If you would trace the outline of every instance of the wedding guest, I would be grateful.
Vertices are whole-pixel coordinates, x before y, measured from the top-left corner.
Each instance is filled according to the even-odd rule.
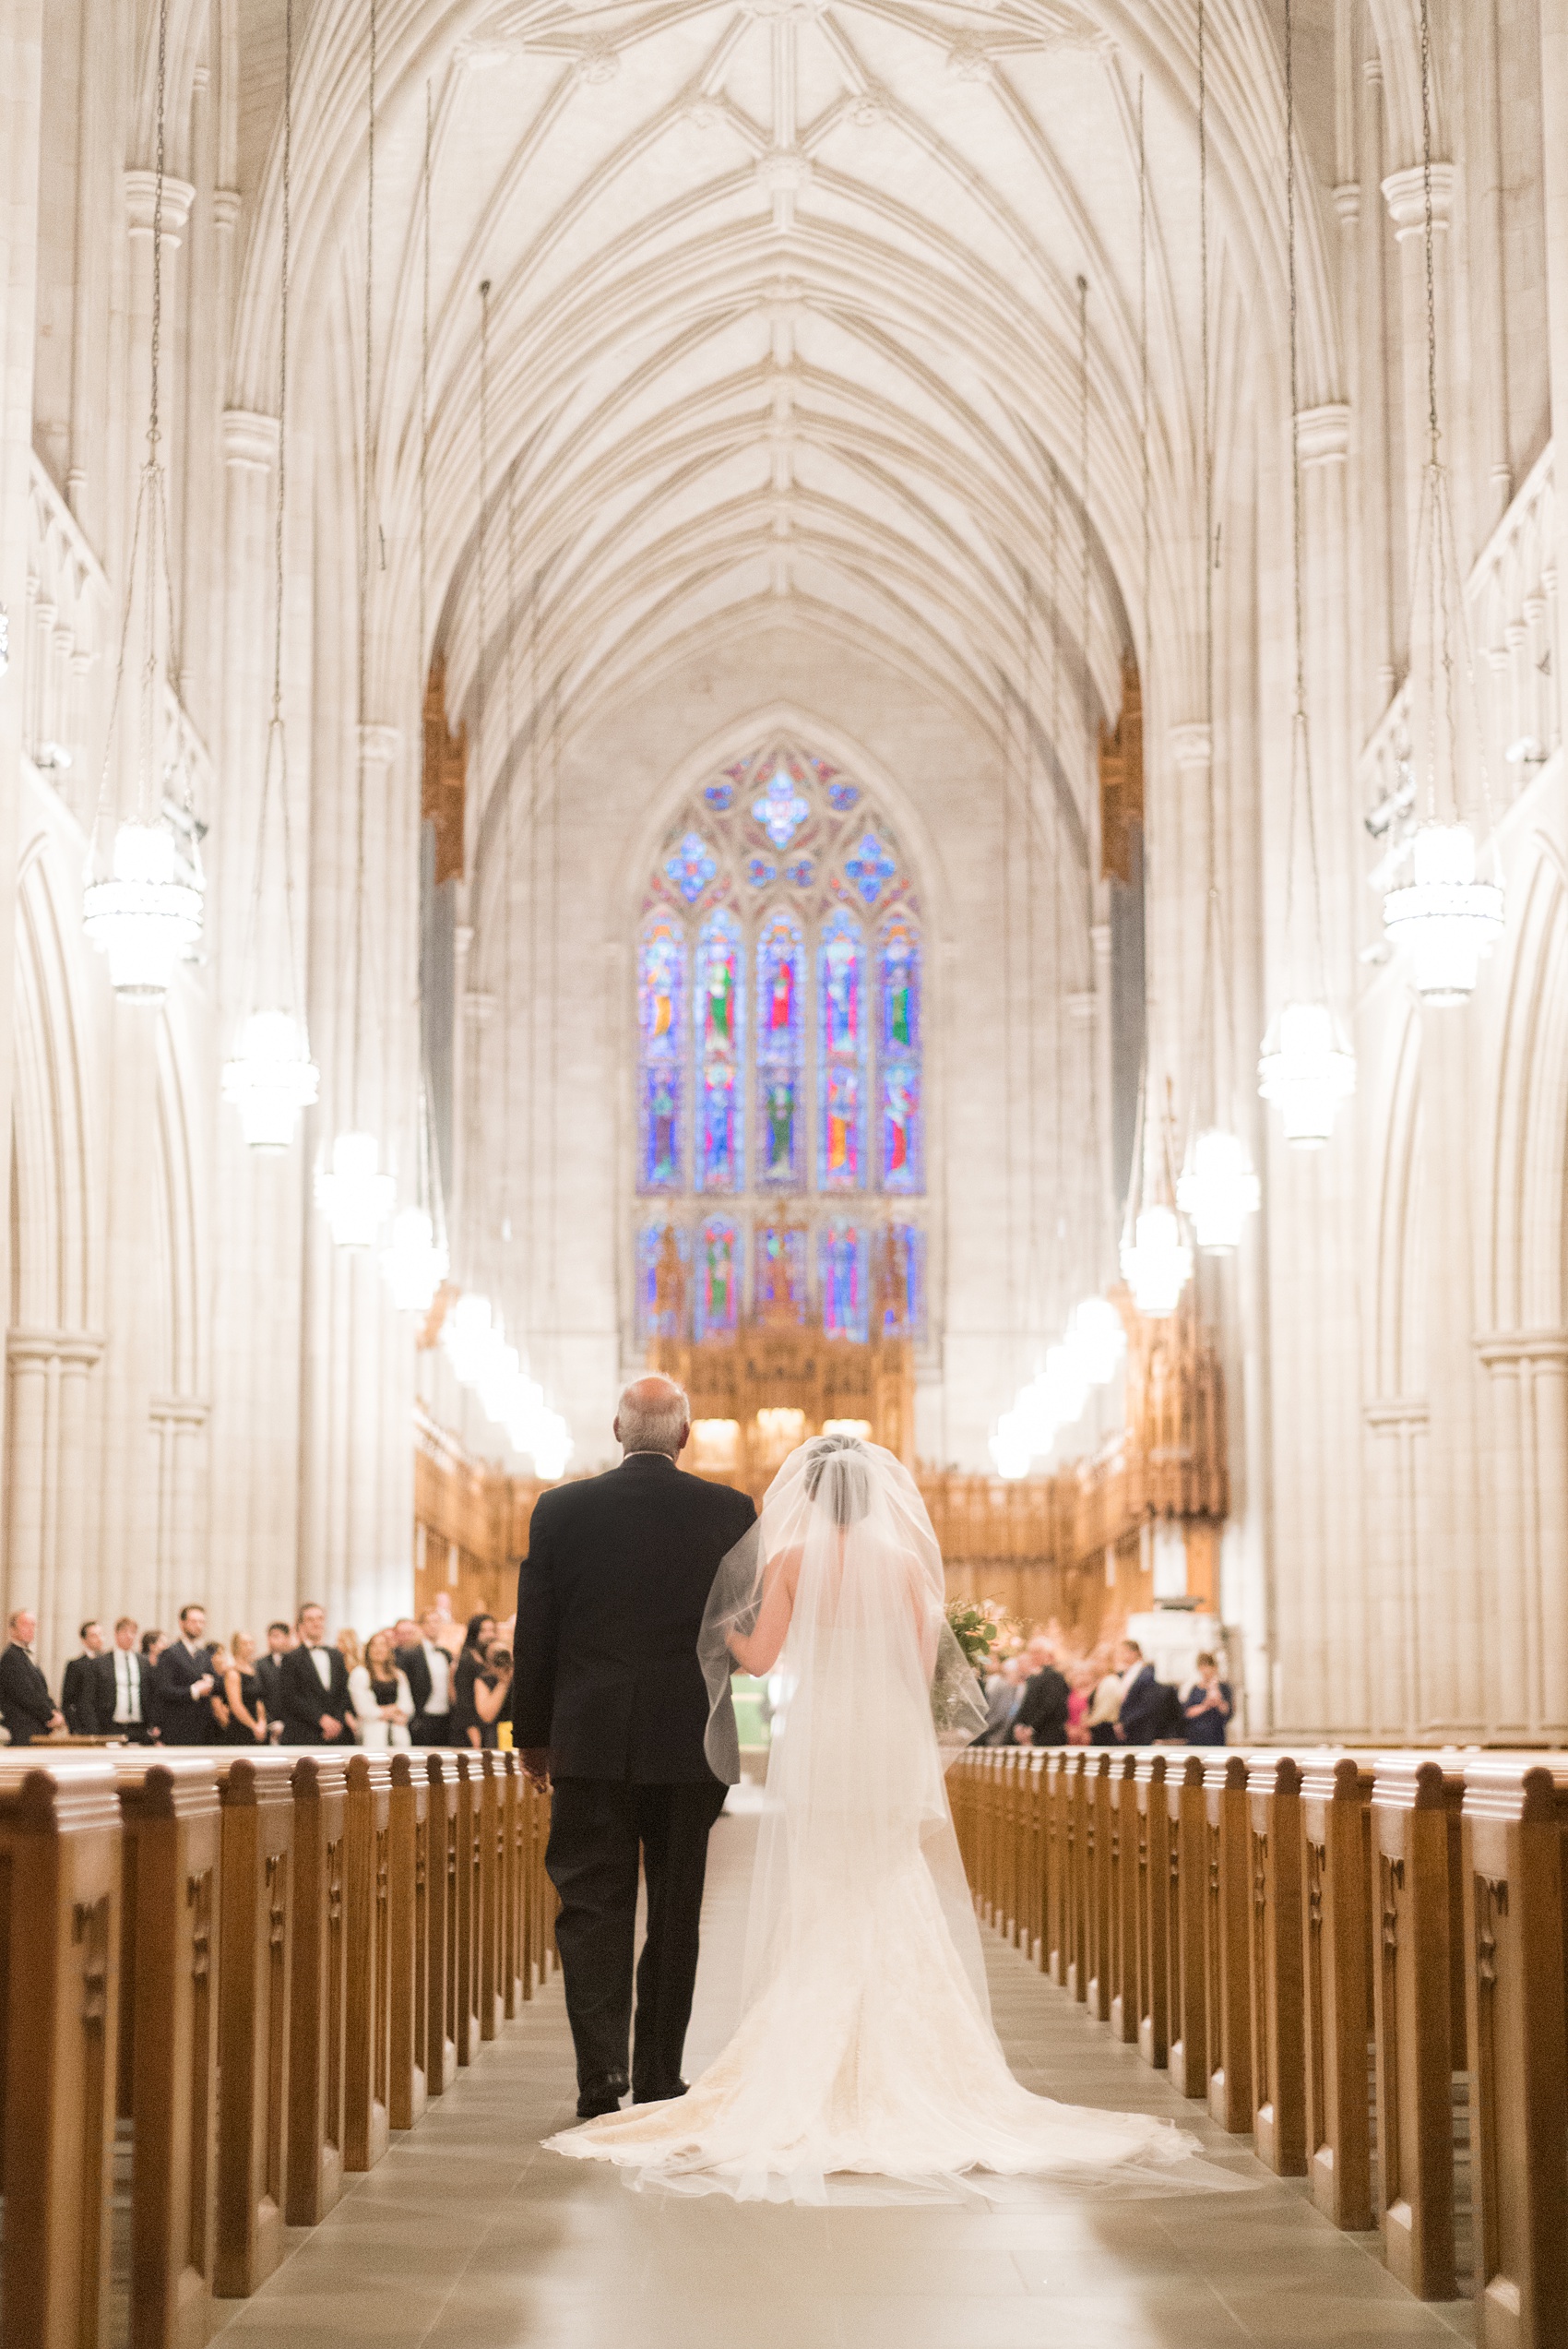
[[[1023,1660],[1029,1674],[1014,1721],[1013,1736],[1015,1743],[1044,1747],[1061,1747],[1067,1743],[1067,1712],[1070,1691],[1068,1682],[1057,1666],[1049,1642],[1039,1640],[1031,1641]]]
[[[308,1602],[300,1609],[297,1624],[298,1642],[281,1661],[283,1742],[290,1746],[340,1746],[352,1742],[348,1725],[350,1704],[347,1669],[340,1652],[326,1643],[326,1612],[319,1603]]]
[[[1070,1746],[1086,1747],[1090,1743],[1087,1718],[1095,1680],[1093,1671],[1080,1660],[1070,1666],[1068,1671],[1069,1693],[1067,1714],[1067,1742]]]
[[[226,1744],[232,1718],[227,1700],[226,1677],[233,1663],[229,1649],[220,1640],[209,1645],[208,1660],[213,1680],[213,1687],[208,1699],[208,1706],[213,1723],[213,1742]]]
[[[1195,1659],[1195,1679],[1182,1704],[1187,1744],[1196,1746],[1225,1746],[1228,1738],[1228,1727],[1234,1710],[1231,1687],[1220,1678],[1218,1660],[1212,1652],[1203,1651]]]
[[[262,1699],[266,1706],[269,1723],[275,1726],[282,1721],[281,1662],[293,1644],[292,1628],[286,1622],[276,1620],[267,1626],[267,1653],[259,1659],[255,1666]]]
[[[357,1634],[351,1627],[345,1627],[339,1631],[334,1643],[344,1663],[347,1673],[350,1675],[362,1662],[360,1641]]]
[[[496,1750],[501,1741],[502,1718],[508,1714],[513,1672],[513,1651],[498,1638],[487,1642],[481,1651],[481,1669],[474,1683],[473,1700],[478,1721],[480,1747]]]
[[[1028,1675],[1026,1661],[1022,1655],[1005,1659],[999,1671],[987,1679],[988,1718],[986,1726],[975,1742],[980,1746],[1004,1746],[1011,1742]]]
[[[349,1686],[362,1745],[368,1750],[384,1750],[390,1747],[409,1747],[414,1706],[407,1675],[397,1663],[391,1630],[382,1629],[371,1634],[365,1644],[363,1658],[350,1673]]]
[[[482,1612],[470,1616],[453,1678],[453,1743],[479,1749],[485,1742],[480,1733],[484,1723],[475,1697],[483,1666],[483,1651],[495,1636],[494,1617]]]
[[[1116,1725],[1122,1701],[1123,1689],[1121,1674],[1104,1658],[1103,1651],[1096,1651],[1097,1675],[1087,1715],[1088,1741],[1091,1745],[1109,1746],[1116,1743]]]
[[[209,1700],[216,1684],[205,1639],[206,1609],[193,1603],[182,1608],[179,1617],[179,1637],[162,1649],[154,1668],[155,1715],[164,1745],[198,1746],[214,1742],[219,1734]]]
[[[149,1670],[155,1672],[157,1663],[169,1643],[165,1635],[157,1628],[151,1628],[141,1634],[140,1651],[148,1666]]]
[[[414,1705],[411,1735],[414,1746],[445,1747],[452,1741],[452,1658],[438,1639],[442,1619],[434,1607],[426,1612],[409,1642],[397,1648],[396,1662],[407,1676]]]
[[[231,1643],[228,1667],[223,1675],[224,1700],[230,1714],[224,1742],[241,1746],[267,1744],[269,1734],[269,1717],[255,1657],[255,1643],[249,1634],[236,1631]]]
[[[0,1657],[0,1716],[13,1747],[23,1747],[65,1726],[65,1715],[55,1708],[47,1683],[31,1650],[37,1628],[35,1614],[25,1608],[13,1612],[8,1619],[9,1640]]]
[[[1174,1692],[1158,1679],[1154,1665],[1145,1658],[1138,1641],[1124,1638],[1117,1648],[1116,1662],[1122,1675],[1121,1699],[1115,1731],[1116,1742],[1134,1746],[1147,1746],[1170,1732]]]
[[[66,1662],[62,1685],[60,1706],[68,1730],[78,1736],[97,1735],[93,1668],[96,1660],[103,1653],[105,1643],[101,1626],[95,1619],[80,1625],[81,1653]]]
[[[435,1595],[430,1613],[436,1618],[436,1639],[455,1664],[466,1642],[466,1633],[454,1618],[450,1593],[439,1591]]]
[[[146,1745],[155,1738],[152,1667],[137,1644],[137,1626],[134,1617],[121,1616],[114,1625],[113,1646],[94,1661],[92,1695],[96,1734],[122,1737],[134,1744]]]

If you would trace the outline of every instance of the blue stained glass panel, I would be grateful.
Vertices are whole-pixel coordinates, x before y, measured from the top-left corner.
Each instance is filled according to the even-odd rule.
[[[879,1008],[880,1179],[885,1191],[912,1195],[923,1190],[923,1125],[921,1093],[921,949],[912,925],[900,915],[889,922],[882,936],[879,956]]]
[[[756,1010],[756,1177],[768,1188],[798,1189],[802,1180],[804,1003],[802,983],[802,934],[799,921],[788,912],[775,912],[765,920],[757,941]]]
[[[805,1320],[807,1289],[806,1233],[799,1228],[768,1224],[756,1227],[754,1275],[754,1302],[756,1319],[766,1324],[799,1326]]]
[[[705,786],[703,796],[707,804],[718,813],[725,813],[732,806],[734,798],[734,785],[727,781]]]
[[[707,841],[695,829],[687,832],[668,857],[664,866],[665,874],[688,904],[694,904],[716,876],[718,869],[717,862]]]
[[[777,850],[785,850],[811,813],[810,804],[798,788],[786,768],[780,763],[761,795],[753,803],[752,813]]]
[[[785,877],[791,886],[802,888],[811,887],[815,876],[815,861],[810,857],[802,857],[792,862],[785,867]]]
[[[740,1268],[739,1237],[736,1223],[725,1217],[710,1217],[705,1220],[697,1234],[694,1328],[696,1340],[732,1334],[738,1324],[740,1298]]]
[[[866,1043],[864,1010],[864,945],[860,924],[849,912],[837,909],[823,924],[818,950],[819,1184],[826,1192],[857,1190],[864,1185]]]
[[[746,876],[751,888],[761,890],[777,878],[777,867],[766,859],[759,856],[754,856],[747,862]]]
[[[886,884],[895,875],[897,868],[886,847],[869,828],[844,865],[845,876],[857,889],[867,905],[873,907]]]
[[[838,781],[828,784],[827,794],[830,805],[836,813],[843,814],[851,811],[861,796],[859,788],[849,781]]]
[[[824,1334],[864,1342],[869,1338],[869,1313],[866,1234],[859,1227],[849,1223],[833,1223],[824,1227],[819,1236],[818,1277]]]
[[[686,971],[686,944],[679,924],[668,916],[658,916],[645,927],[639,962],[640,1083],[639,1088],[639,1187],[644,1193],[682,1189],[684,1168],[683,1119],[685,1054],[683,1003]]]
[[[690,1328],[691,1263],[691,1233],[660,1221],[642,1225],[636,1233],[638,1331],[645,1339],[678,1340],[686,1337]]]
[[[720,908],[704,924],[698,940],[694,1009],[697,1067],[696,1189],[706,1192],[734,1192],[743,1186],[742,1069],[744,1040],[744,982],[741,926],[734,913]]]

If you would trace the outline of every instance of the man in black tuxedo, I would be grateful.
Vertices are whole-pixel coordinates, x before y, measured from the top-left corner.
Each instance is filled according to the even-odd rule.
[[[148,1744],[159,1734],[155,1726],[155,1697],[153,1670],[138,1649],[137,1620],[125,1616],[115,1622],[113,1647],[93,1659],[91,1696],[94,1726],[98,1735],[125,1736],[130,1743]]]
[[[1067,1743],[1067,1725],[1070,1691],[1066,1679],[1056,1667],[1049,1647],[1031,1644],[1028,1660],[1035,1667],[1027,1682],[1014,1724],[1015,1742],[1039,1747],[1062,1747]],[[1027,1737],[1017,1736],[1021,1729],[1029,1732]]]
[[[61,1708],[68,1730],[78,1736],[97,1735],[93,1666],[103,1652],[105,1643],[100,1624],[90,1619],[78,1628],[82,1652],[66,1663],[62,1681]]]
[[[35,1738],[65,1727],[64,1715],[55,1708],[45,1678],[31,1651],[37,1628],[35,1616],[28,1609],[18,1609],[8,1619],[9,1641],[0,1655],[0,1715],[13,1747],[26,1747]]]
[[[269,1723],[282,1720],[281,1661],[293,1646],[293,1627],[278,1619],[267,1627],[267,1653],[257,1660],[255,1671]]]
[[[515,1740],[530,1778],[554,1786],[546,1866],[563,1902],[556,1929],[577,2064],[580,2117],[614,2111],[627,2088],[639,1852],[647,1892],[647,1936],[636,1973],[636,2033],[629,2081],[637,2103],[681,2095],[680,2065],[693,1995],[708,1835],[726,1796],[703,1750],[709,1701],[695,1642],[719,1564],[755,1520],[750,1497],[680,1472],[674,1464],[690,1433],[687,1397],[670,1379],[648,1376],[623,1393],[613,1430],[625,1456],[618,1469],[544,1493],[536,1504],[519,1578],[513,1699]]]
[[[1115,1730],[1117,1741],[1131,1746],[1147,1746],[1167,1733],[1170,1709],[1168,1689],[1158,1679],[1154,1666],[1144,1659],[1139,1642],[1124,1638],[1116,1650],[1116,1666],[1123,1675],[1123,1695]]]
[[[350,1701],[347,1666],[339,1651],[326,1644],[326,1612],[318,1603],[308,1603],[301,1608],[296,1626],[299,1642],[281,1658],[279,1678],[284,1744],[291,1746],[352,1746],[347,1724]]]
[[[415,1709],[410,1733],[414,1747],[444,1747],[453,1743],[452,1722],[453,1665],[450,1655],[436,1637],[444,1619],[433,1609],[427,1611],[419,1626],[408,1624],[398,1627],[405,1636],[396,1649],[396,1662],[408,1679]]]
[[[162,1651],[154,1668],[154,1714],[164,1746],[198,1746],[218,1741],[219,1731],[210,1700],[216,1682],[210,1667],[210,1651],[205,1641],[206,1609],[192,1603],[180,1610],[178,1636]]]

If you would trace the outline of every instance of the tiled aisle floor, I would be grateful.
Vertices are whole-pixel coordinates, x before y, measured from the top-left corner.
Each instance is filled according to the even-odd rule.
[[[380,2349],[1212,2349],[1254,2342],[1277,2349],[1380,2349],[1380,2344],[1474,2338],[1467,2307],[1422,2307],[1391,2281],[1367,2238],[1343,2236],[1308,2208],[1301,2187],[1270,2182],[1249,2196],[1002,2211],[946,2208],[807,2212],[635,2195],[609,2172],[541,2152],[539,2139],[571,2118],[574,2081],[560,1987],[552,1985],[313,2234],[224,2331],[224,2349],[333,2349],[362,2342]],[[1146,2110],[1179,2118],[1218,2148],[1231,2143],[1011,1951],[994,1946],[991,1961],[997,2025],[1020,2078],[1069,2101]],[[689,2048],[688,2077],[722,2041],[743,1925],[752,1821],[725,1818],[714,1833],[698,2009]]]

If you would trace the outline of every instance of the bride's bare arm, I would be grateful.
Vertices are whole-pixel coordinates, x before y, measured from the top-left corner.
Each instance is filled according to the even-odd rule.
[[[742,1670],[754,1676],[762,1676],[771,1670],[782,1650],[791,1618],[801,1558],[800,1549],[792,1549],[769,1559],[765,1568],[763,1598],[755,1625],[750,1635],[733,1629],[729,1636],[729,1648]]]

